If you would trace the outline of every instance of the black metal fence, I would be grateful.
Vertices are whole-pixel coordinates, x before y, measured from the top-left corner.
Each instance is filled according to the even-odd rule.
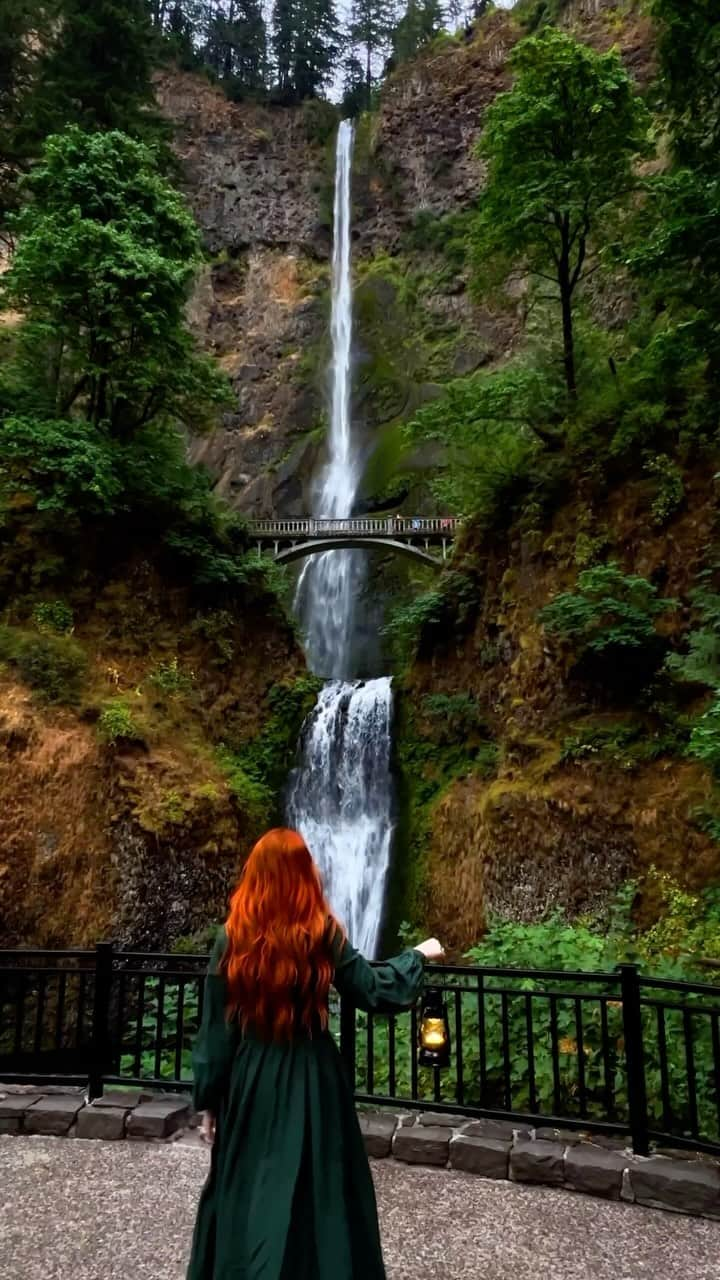
[[[368,1015],[338,1001],[332,1008],[333,1024],[360,1103],[435,1110],[630,1136],[636,1152],[645,1153],[651,1143],[720,1154],[720,987],[647,978],[633,965],[622,965],[614,974],[444,966],[433,969],[431,981],[444,991],[453,1037],[452,1066],[445,1072],[428,1071],[417,1066],[418,1008],[400,1016]],[[191,1050],[202,1014],[206,957],[123,952],[103,943],[93,951],[0,951],[0,1080],[38,1084],[86,1084],[93,1098],[110,1085],[140,1085],[170,1090],[187,1089],[192,1083]]]

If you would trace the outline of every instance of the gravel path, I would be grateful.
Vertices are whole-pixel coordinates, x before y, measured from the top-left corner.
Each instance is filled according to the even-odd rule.
[[[618,1280],[717,1280],[720,1275],[720,1224],[540,1189],[403,1166],[389,1160],[375,1165],[389,1280]],[[0,1137],[0,1280],[183,1280],[196,1201],[207,1169],[207,1151],[193,1146],[87,1142],[80,1140]]]

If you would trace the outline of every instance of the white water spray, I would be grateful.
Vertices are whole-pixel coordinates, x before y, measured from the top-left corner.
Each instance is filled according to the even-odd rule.
[[[356,597],[364,576],[363,552],[332,551],[309,558],[299,580],[295,604],[304,628],[310,666],[329,679],[303,729],[300,748],[301,762],[290,779],[286,820],[303,834],[321,869],[331,905],[348,930],[352,942],[372,957],[379,941],[392,835],[392,785],[390,773],[392,690],[389,678],[350,683]],[[353,130],[350,121],[339,126],[336,153],[331,331],[332,347],[328,456],[317,491],[317,515],[323,518],[347,518],[352,514],[360,479],[360,455],[352,433],[351,402],[352,302],[350,225]]]

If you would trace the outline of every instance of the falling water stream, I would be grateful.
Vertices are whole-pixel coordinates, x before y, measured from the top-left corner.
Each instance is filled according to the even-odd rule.
[[[364,576],[363,552],[335,550],[308,559],[298,582],[295,605],[304,629],[311,669],[329,679],[302,731],[298,767],[292,772],[288,790],[287,821],[303,833],[321,868],[332,907],[348,929],[351,940],[367,954],[374,955],[379,940],[392,834],[392,788],[390,769],[392,694],[390,678],[351,681],[355,625],[355,604]],[[361,476],[360,450],[353,433],[351,411],[352,307],[351,246],[351,179],[353,131],[350,121],[340,123],[336,151],[331,329],[330,412],[327,459],[316,490],[316,515],[323,518],[351,517]]]

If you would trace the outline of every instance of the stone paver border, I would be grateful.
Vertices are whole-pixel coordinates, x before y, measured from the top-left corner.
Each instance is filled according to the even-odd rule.
[[[508,1121],[480,1120],[430,1112],[415,1114],[362,1110],[358,1115],[368,1156],[377,1159],[391,1158],[408,1164],[445,1168],[482,1177],[550,1186],[664,1210],[720,1220],[720,1161],[698,1154],[658,1153],[646,1158],[634,1156],[623,1139],[561,1130],[523,1127]],[[111,1091],[89,1105],[82,1090],[39,1088],[0,1084],[0,1134],[45,1135],[108,1141],[198,1141],[196,1117],[189,1096],[150,1093],[140,1090]]]

